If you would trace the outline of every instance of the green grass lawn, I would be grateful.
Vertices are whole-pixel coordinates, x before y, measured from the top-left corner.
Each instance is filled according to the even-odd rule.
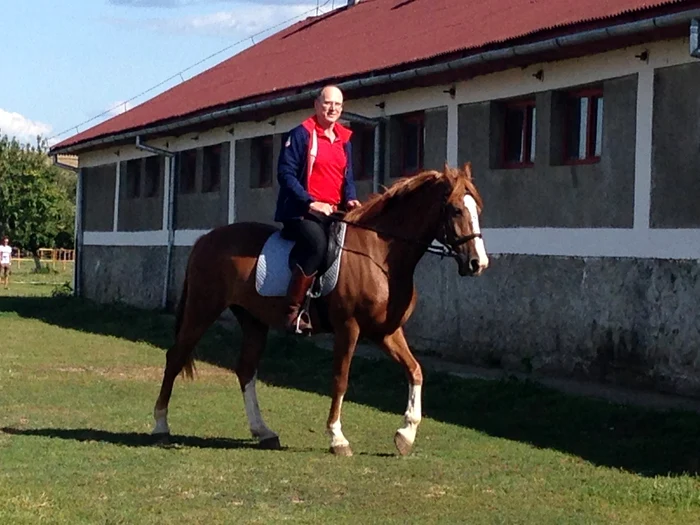
[[[15,261],[12,265],[9,287],[6,289],[0,284],[0,298],[7,297],[48,296],[58,287],[67,283],[72,284],[73,263],[52,262],[44,263],[40,272],[36,271],[34,262],[30,260]]]
[[[270,342],[260,375],[259,399],[267,423],[280,434],[283,451],[260,451],[249,437],[242,399],[235,377],[229,370],[235,360],[236,336],[220,328],[210,330],[198,349],[198,379],[191,383],[178,379],[170,407],[170,424],[174,435],[170,446],[155,446],[150,436],[152,407],[159,388],[165,349],[171,342],[172,317],[118,306],[103,306],[65,297],[0,297],[0,524],[77,523],[305,523],[636,524],[700,524],[700,483],[698,479],[700,416],[690,413],[649,411],[564,395],[527,382],[466,380],[426,370],[424,417],[412,456],[396,457],[392,439],[405,407],[407,391],[403,371],[391,362],[355,359],[342,425],[356,455],[345,459],[330,455],[324,430],[329,404],[331,354],[300,341],[278,338]]]

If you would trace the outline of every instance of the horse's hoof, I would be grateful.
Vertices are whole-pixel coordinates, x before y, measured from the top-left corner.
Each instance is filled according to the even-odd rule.
[[[281,450],[281,446],[280,441],[278,436],[274,436],[269,438],[264,439],[259,442],[259,448],[265,450]]]
[[[172,442],[170,441],[171,435],[168,433],[154,433],[150,435],[152,439],[154,444],[159,445],[168,445]]]
[[[413,444],[407,440],[405,436],[399,432],[396,432],[394,440],[395,445],[398,451],[401,456],[406,456],[411,452]]]
[[[329,451],[336,456],[340,456],[349,457],[353,455],[352,450],[349,445],[343,445],[339,446],[332,446]]]

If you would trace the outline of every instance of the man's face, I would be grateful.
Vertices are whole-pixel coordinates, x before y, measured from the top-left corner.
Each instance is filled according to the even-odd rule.
[[[328,126],[336,122],[340,117],[342,113],[343,103],[343,96],[341,91],[336,88],[332,87],[330,88],[325,88],[321,94],[315,101],[314,106],[317,119],[322,126]]]
[[[3,241],[3,245],[7,246],[9,244],[9,240],[8,238],[4,238]]]

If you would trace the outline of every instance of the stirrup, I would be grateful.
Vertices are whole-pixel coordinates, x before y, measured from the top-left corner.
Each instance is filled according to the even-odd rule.
[[[294,323],[294,334],[303,335],[310,335],[313,330],[311,323],[310,315],[309,317],[307,310],[301,309],[301,307]],[[308,320],[306,323],[310,328],[307,330],[301,330],[300,326],[302,321],[302,315],[307,315]]]

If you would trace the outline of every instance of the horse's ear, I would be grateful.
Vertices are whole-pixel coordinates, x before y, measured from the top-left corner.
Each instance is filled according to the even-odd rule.
[[[471,162],[466,162],[464,165],[462,170],[467,179],[471,180],[472,179],[472,175]]]

